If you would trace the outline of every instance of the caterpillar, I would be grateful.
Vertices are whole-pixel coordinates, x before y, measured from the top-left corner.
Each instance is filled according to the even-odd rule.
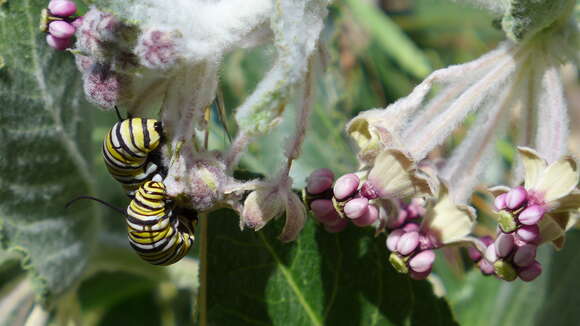
[[[166,191],[164,183],[155,181],[147,181],[139,188],[127,209],[127,219],[129,242],[141,258],[154,265],[169,265],[178,261],[186,255],[193,243],[196,219],[179,214],[174,214],[173,210],[168,207]]]
[[[125,211],[121,210],[106,202],[90,196],[80,196],[67,203],[65,207],[69,207],[75,201],[81,199],[91,199],[119,212],[125,217],[128,229],[128,235],[129,243],[141,258],[154,265],[170,265],[179,261],[187,254],[194,241],[195,227],[197,223],[197,215],[195,211],[178,207],[173,207],[168,199],[165,186],[162,182],[154,181],[147,181],[137,190],[134,197]]]
[[[136,190],[161,171],[159,160],[159,156],[152,153],[157,149],[161,141],[161,123],[155,119],[135,118],[120,119],[111,129],[106,136],[102,148],[104,161],[109,172],[123,187],[126,191],[128,196],[132,198]]]

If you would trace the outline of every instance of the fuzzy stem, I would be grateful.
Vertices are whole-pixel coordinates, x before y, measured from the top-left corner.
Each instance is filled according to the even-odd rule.
[[[246,148],[252,139],[249,135],[242,131],[240,131],[237,135],[225,156],[226,157],[225,162],[228,171],[232,171],[238,163]]]
[[[207,214],[199,214],[200,231],[199,235],[200,243],[200,269],[199,274],[200,282],[197,305],[198,303],[199,321],[199,326],[207,326],[207,255],[207,247],[208,225]]]

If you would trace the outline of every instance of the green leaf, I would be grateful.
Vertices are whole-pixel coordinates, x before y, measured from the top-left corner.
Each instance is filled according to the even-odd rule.
[[[567,18],[573,10],[576,0],[551,0],[547,1],[527,0],[511,0],[507,12],[502,19],[502,27],[507,36],[514,41],[518,42],[530,38],[538,32],[550,26],[556,22]]]
[[[404,33],[399,26],[392,21],[389,17],[370,5],[370,4],[364,1],[354,0],[347,0],[346,3],[358,22],[364,26],[377,40],[386,54],[393,58],[404,69],[418,78],[422,78],[431,72],[431,67],[426,57]]]
[[[310,218],[296,243],[283,244],[276,238],[281,228],[281,219],[270,224],[260,231],[240,231],[235,214],[229,211],[222,210],[208,216],[208,252],[207,256],[208,296],[207,312],[209,325],[387,325],[409,323],[417,325],[450,325],[455,323],[445,299],[435,297],[428,281],[413,281],[405,275],[397,274],[389,265],[383,236],[374,239],[371,230],[351,227],[339,234],[329,234]]]
[[[79,280],[91,254],[95,237],[99,230],[99,220],[91,206],[84,203],[78,203],[68,210],[64,210],[65,203],[77,195],[91,193],[93,182],[89,164],[85,158],[91,147],[87,146],[90,132],[89,106],[82,100],[82,90],[72,55],[67,52],[57,52],[46,46],[45,35],[38,31],[40,12],[47,5],[47,1],[37,0],[8,1],[0,10],[0,54],[5,58],[5,67],[0,70],[0,237],[3,248],[23,253],[23,264],[33,277],[39,299],[49,299],[63,293]]]

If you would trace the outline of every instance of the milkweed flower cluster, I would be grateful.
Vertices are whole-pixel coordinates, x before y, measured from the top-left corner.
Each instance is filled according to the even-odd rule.
[[[77,10],[76,5],[73,1],[67,0],[51,0],[48,5],[48,8],[43,11],[41,17],[41,23],[40,30],[47,33],[46,38],[48,45],[57,50],[64,50],[70,47],[72,43],[72,39],[77,29],[82,23],[83,17],[78,17],[75,15]]]

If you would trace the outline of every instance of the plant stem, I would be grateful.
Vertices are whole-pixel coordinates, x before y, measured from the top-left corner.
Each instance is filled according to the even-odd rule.
[[[200,283],[198,297],[198,310],[199,314],[198,325],[203,326],[207,326],[207,231],[208,229],[207,214],[199,214],[200,231],[199,235],[200,243],[200,267],[199,273]]]

